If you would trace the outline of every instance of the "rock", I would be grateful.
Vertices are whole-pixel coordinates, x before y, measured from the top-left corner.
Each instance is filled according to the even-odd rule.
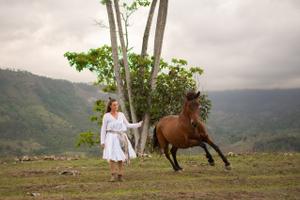
[[[227,156],[232,157],[238,156],[236,154],[232,152],[228,152]]]
[[[29,192],[27,192],[27,195],[35,197],[40,196],[40,193],[31,192],[33,193]]]
[[[55,156],[53,155],[49,156],[44,156],[43,160],[55,160]]]
[[[147,157],[151,158],[152,156],[149,154],[143,153],[145,154],[139,153],[138,152],[138,157],[142,157],[143,158]]]
[[[32,159],[28,156],[26,155],[24,156],[19,160],[24,161],[32,161]]]
[[[36,156],[35,157],[34,155],[33,160],[37,160],[36,161],[40,159]]]
[[[78,155],[74,155],[76,156],[72,159],[75,160],[79,160],[80,158],[80,156]]]
[[[79,171],[75,170],[65,170],[61,172],[58,174],[63,175],[72,175],[73,176],[78,175],[81,173]]]

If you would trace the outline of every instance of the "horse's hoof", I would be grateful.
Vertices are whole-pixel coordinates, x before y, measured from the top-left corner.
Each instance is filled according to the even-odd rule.
[[[181,167],[180,169],[176,169],[175,172],[180,173],[182,173],[184,171]]]
[[[211,166],[215,166],[215,163],[213,162],[209,162],[210,167]]]
[[[231,168],[232,170],[231,165],[226,165],[225,168],[227,170],[231,170]]]

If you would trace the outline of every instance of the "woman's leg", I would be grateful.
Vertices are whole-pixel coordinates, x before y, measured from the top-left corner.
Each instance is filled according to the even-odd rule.
[[[122,179],[124,172],[124,165],[123,161],[118,161],[118,179],[119,181],[123,181],[123,177]]]
[[[111,179],[110,180],[111,182],[116,181],[117,177],[117,171],[116,167],[117,163],[114,161],[110,160],[109,164],[110,164]]]

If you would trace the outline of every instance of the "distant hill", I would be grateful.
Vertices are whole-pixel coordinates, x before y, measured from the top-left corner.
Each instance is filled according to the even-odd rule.
[[[208,92],[208,96],[212,101],[212,108],[208,123],[209,129],[218,143],[223,144],[230,150],[237,151],[300,151],[300,89],[275,89],[273,90],[240,90],[232,91]]]
[[[74,83],[63,80],[52,79],[36,75],[23,71],[16,71],[0,69],[0,155],[7,154],[19,155],[24,154],[57,153],[81,151],[75,147],[75,141],[78,134],[83,131],[99,129],[89,119],[94,101],[98,99],[108,99],[108,94],[100,92],[100,88],[82,83]],[[230,91],[208,92],[209,97],[212,101],[212,109],[208,119],[207,126],[211,136],[222,149],[229,151],[300,151],[300,89],[286,89],[282,90],[242,90]]]
[[[90,122],[89,117],[92,113],[93,103],[96,99],[108,99],[106,94],[99,92],[100,90],[94,86],[81,83],[73,83],[63,80],[57,80],[39,76],[23,71],[13,71],[0,69],[0,154],[5,154],[10,153],[14,154],[35,153],[58,153],[75,150],[75,139],[79,132],[97,128],[94,123]]]

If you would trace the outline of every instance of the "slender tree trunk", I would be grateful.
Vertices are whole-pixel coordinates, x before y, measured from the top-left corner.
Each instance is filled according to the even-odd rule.
[[[129,40],[128,37],[128,29],[129,23],[128,24],[129,19],[129,16],[132,14],[125,13],[125,14],[120,12],[121,17],[124,22],[125,36],[125,42],[126,50],[128,51]]]
[[[158,15],[157,19],[155,36],[154,43],[154,66],[153,66],[151,75],[150,82],[151,91],[155,90],[156,86],[156,81],[157,75],[159,71],[159,67],[161,55],[161,53],[163,41],[164,32],[167,18],[168,4],[168,0],[160,0]],[[150,115],[149,111],[147,111],[144,118],[144,125],[142,129],[141,140],[140,144],[141,146],[140,148],[142,153],[144,153],[145,146],[148,134],[150,122]],[[149,96],[147,102],[149,107],[151,104],[151,96]]]
[[[117,90],[119,98],[119,102],[122,110],[126,117],[128,118],[128,112],[125,105],[125,99],[124,90],[120,73],[120,67],[118,57],[118,48],[116,30],[114,15],[112,7],[112,3],[111,0],[107,0],[106,3],[106,7],[108,16],[110,32],[111,44],[112,48],[112,52],[114,67],[114,71],[116,78],[117,86]]]
[[[156,80],[159,69],[160,60],[161,56],[161,51],[162,49],[164,32],[166,24],[168,7],[168,0],[160,0],[157,22],[155,35],[154,48],[154,64],[151,77],[151,88],[153,91],[156,87]]]
[[[145,57],[147,54],[148,45],[151,27],[154,14],[157,2],[157,0],[153,0],[151,3],[146,25],[144,32],[142,45],[141,54],[142,57]],[[146,109],[145,111],[146,113],[144,117],[143,118],[144,121],[141,132],[141,136],[144,132],[144,135],[149,129],[150,118],[149,113]],[[144,77],[145,70],[145,66],[140,66],[139,71],[139,75],[142,77]],[[139,143],[138,147],[141,153],[143,153],[144,149],[145,148],[141,149],[141,141],[142,141],[139,137],[138,143]],[[140,89],[144,90],[144,86]],[[142,93],[144,93],[143,90]]]
[[[121,45],[122,53],[123,57],[123,61],[125,72],[127,88],[129,103],[132,122],[135,123],[137,122],[136,112],[133,103],[133,97],[131,88],[131,84],[130,71],[128,62],[127,49],[125,43],[123,32],[122,24],[121,20],[121,16],[119,8],[118,0],[114,0],[114,4],[115,8],[117,23],[118,27],[119,37]],[[137,142],[139,138],[139,133],[137,129],[134,129],[133,132],[134,132],[135,142],[136,142],[135,145],[137,148]]]
[[[125,39],[126,43],[125,41],[126,51],[128,51],[129,40],[128,37],[128,28],[129,24],[128,23],[128,19],[126,19],[125,21],[124,19],[125,27]]]
[[[150,32],[152,22],[154,14],[154,13],[156,6],[157,0],[153,0],[151,4],[149,12],[147,21],[144,33],[142,46],[141,55],[143,57],[145,57],[147,54],[148,44]]]

